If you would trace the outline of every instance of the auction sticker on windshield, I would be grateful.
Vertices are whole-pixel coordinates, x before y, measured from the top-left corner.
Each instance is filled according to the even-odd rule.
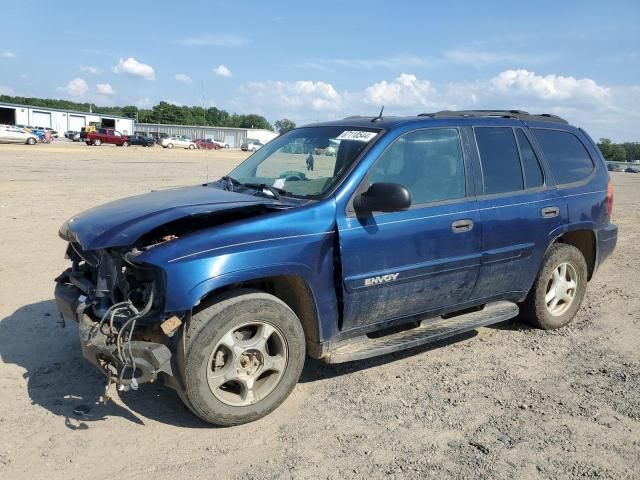
[[[377,132],[363,131],[343,131],[335,140],[353,140],[367,142],[369,141],[377,135]]]

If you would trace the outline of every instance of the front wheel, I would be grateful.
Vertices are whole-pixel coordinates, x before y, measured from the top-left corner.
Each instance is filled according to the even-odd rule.
[[[202,419],[213,424],[224,426],[236,425],[256,420],[275,410],[289,395],[299,379],[305,361],[305,338],[301,324],[294,312],[284,303],[274,296],[253,290],[241,290],[218,297],[213,304],[194,314],[187,325],[183,344],[182,360],[185,390],[182,395],[187,406]]]
[[[166,148],[171,149],[173,148],[173,144],[172,143],[168,143],[170,144],[167,144]]]
[[[587,281],[587,266],[583,255],[575,246],[559,243],[551,246],[545,254],[540,271],[526,299],[520,306],[522,319],[533,326],[546,330],[558,329],[570,323],[580,307],[586,291]]]
[[[188,148],[192,150],[195,149],[195,145],[191,144]]]
[[[130,145],[130,143],[126,141],[121,145],[124,147],[129,147]]]
[[[32,137],[29,137],[26,142],[29,145],[34,145],[36,143],[36,139]]]
[[[94,139],[93,144],[95,146],[100,146],[102,142],[101,141],[100,139]]]

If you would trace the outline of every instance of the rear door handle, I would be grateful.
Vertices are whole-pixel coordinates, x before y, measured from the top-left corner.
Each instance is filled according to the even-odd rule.
[[[451,225],[452,231],[455,233],[461,233],[471,231],[473,227],[473,221],[469,219],[463,219],[465,220],[460,220],[454,221]]]
[[[543,218],[553,218],[558,216],[560,211],[561,210],[557,207],[545,207],[541,209],[541,214]]]

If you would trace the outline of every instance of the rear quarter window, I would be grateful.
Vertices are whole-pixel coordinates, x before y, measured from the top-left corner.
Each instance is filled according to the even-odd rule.
[[[586,149],[580,140],[573,133],[558,130],[538,129],[530,129],[537,139],[548,162],[557,184],[567,184],[577,182],[584,180],[590,176],[594,169],[594,163]]]

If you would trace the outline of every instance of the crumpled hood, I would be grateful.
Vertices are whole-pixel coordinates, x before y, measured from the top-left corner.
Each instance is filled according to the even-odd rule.
[[[272,199],[223,190],[208,186],[194,186],[167,190],[156,191],[115,201],[90,209],[69,219],[60,227],[59,234],[64,240],[78,242],[85,250],[132,245],[136,240],[149,231],[164,224],[184,217],[252,206],[277,203]]]

